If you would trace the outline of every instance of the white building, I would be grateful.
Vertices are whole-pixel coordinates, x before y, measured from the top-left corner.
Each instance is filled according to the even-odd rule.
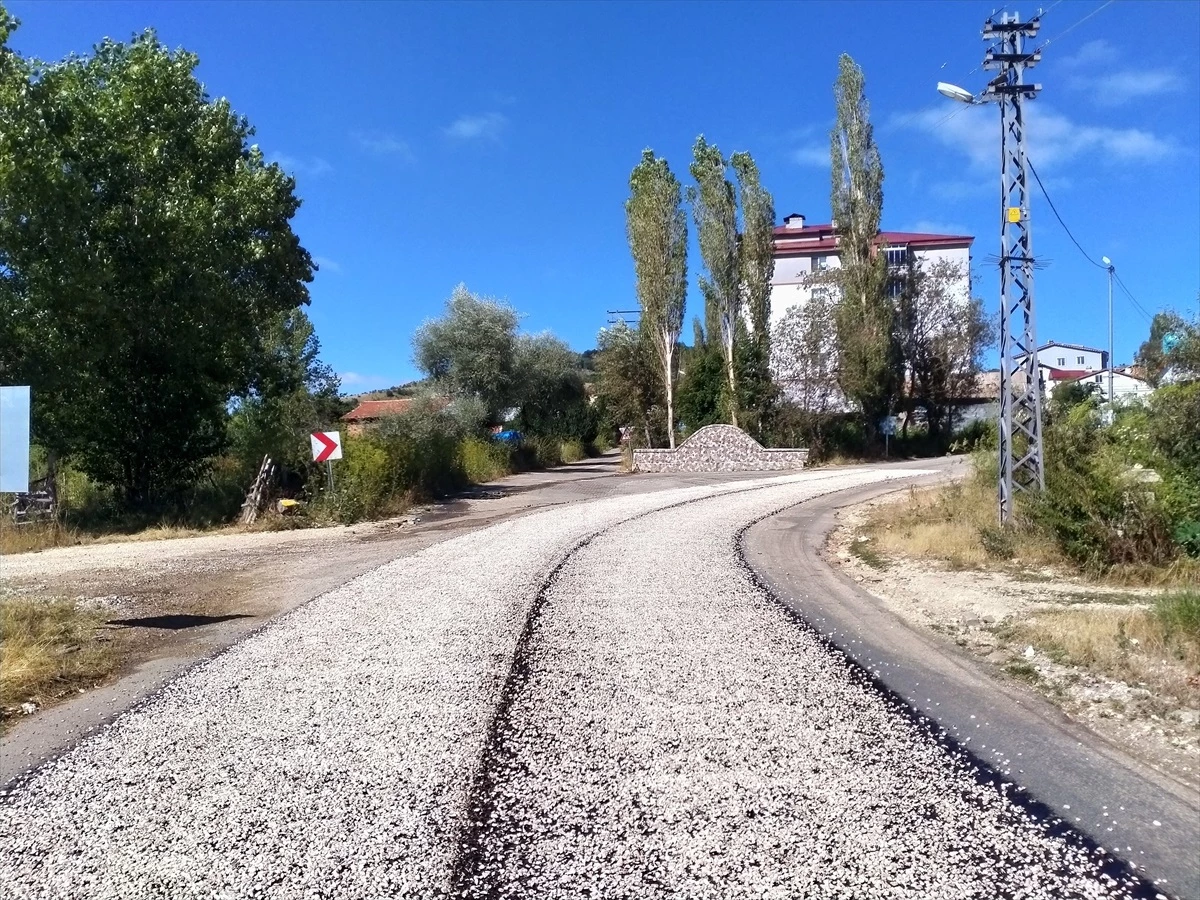
[[[840,266],[838,240],[832,224],[806,225],[804,215],[792,214],[785,217],[783,225],[774,229],[774,254],[775,264],[771,296],[771,322],[773,326],[794,306],[805,303],[811,296],[814,288],[807,282],[813,273]],[[875,243],[886,255],[890,266],[906,266],[910,253],[928,265],[942,259],[959,264],[962,273],[961,291],[964,302],[970,295],[970,250],[974,240],[973,236],[896,232],[880,232]]]
[[[1153,393],[1153,388],[1148,382],[1121,369],[1112,372],[1112,391],[1117,403],[1132,402],[1140,402]],[[1093,389],[1102,402],[1108,403],[1109,379],[1109,370],[1105,369],[1073,380],[1082,384],[1094,385]],[[1053,390],[1047,383],[1047,391]]]
[[[1084,374],[1106,369],[1108,365],[1108,356],[1107,351],[1076,344],[1051,341],[1039,347],[1037,353],[1038,362],[1040,367],[1062,371],[1072,371]]]

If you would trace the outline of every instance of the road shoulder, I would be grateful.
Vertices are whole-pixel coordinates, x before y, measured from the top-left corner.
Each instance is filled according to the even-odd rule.
[[[1093,837],[1097,843],[1167,882],[1163,887],[1180,896],[1200,896],[1200,875],[1194,863],[1194,848],[1200,844],[1200,798],[1187,787],[1152,770],[1068,718],[1031,690],[995,679],[976,659],[940,635],[914,628],[821,557],[826,537],[836,526],[836,511],[896,490],[894,485],[848,491],[799,506],[754,525],[743,537],[743,552],[748,565],[777,597],[921,714],[933,719],[993,770],[1032,794],[1058,816]]]

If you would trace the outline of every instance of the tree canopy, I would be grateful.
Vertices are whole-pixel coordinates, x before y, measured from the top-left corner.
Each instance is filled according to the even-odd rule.
[[[657,158],[652,150],[647,149],[631,174],[629,198],[626,203],[627,231],[635,266],[637,294],[641,310],[640,327],[644,329],[655,347],[663,373],[665,392],[668,442],[670,447],[675,447],[675,376],[677,364],[677,347],[683,323],[687,283],[687,222],[681,203],[681,187],[665,159]]]
[[[21,58],[5,46],[0,52],[0,286],[6,307],[0,351],[3,379],[33,386],[35,439],[56,452],[72,454],[87,475],[122,488],[131,504],[145,504],[164,498],[198,475],[226,442],[227,405],[266,378],[264,346],[281,318],[307,303],[313,264],[290,224],[300,205],[293,180],[248,142],[254,131],[224,98],[210,100],[195,75],[198,57],[184,50],[170,51],[150,30],[127,43],[105,40],[90,54],[48,64]],[[0,11],[4,39],[15,24]]]

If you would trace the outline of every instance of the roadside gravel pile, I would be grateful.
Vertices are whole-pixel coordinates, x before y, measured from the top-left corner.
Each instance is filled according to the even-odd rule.
[[[1139,896],[1146,889],[1099,853],[1054,833],[942,744],[753,584],[736,557],[735,536],[749,521],[836,485],[831,481],[735,495],[655,513],[606,532],[574,555],[546,592],[501,711],[471,807],[477,825],[459,872],[464,895],[472,897],[741,898],[1097,898]]]
[[[718,487],[691,488],[580,504],[506,522],[441,544],[381,567],[291,613],[186,675],[0,798],[0,896],[7,898],[328,898],[447,896],[463,827],[465,805],[496,704],[532,600],[553,564],[583,537],[632,516],[671,504],[767,484],[841,484],[879,479],[880,472],[836,477],[821,472]]]

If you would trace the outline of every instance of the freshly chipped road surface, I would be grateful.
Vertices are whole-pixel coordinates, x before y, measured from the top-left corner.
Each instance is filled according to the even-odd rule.
[[[0,802],[0,896],[16,898],[719,897],[1123,897],[1140,887],[1062,828],[1039,821],[756,586],[737,555],[737,535],[754,519],[820,494],[914,471],[828,471],[597,501],[506,522],[388,564],[310,603],[194,670],[16,787]]]

